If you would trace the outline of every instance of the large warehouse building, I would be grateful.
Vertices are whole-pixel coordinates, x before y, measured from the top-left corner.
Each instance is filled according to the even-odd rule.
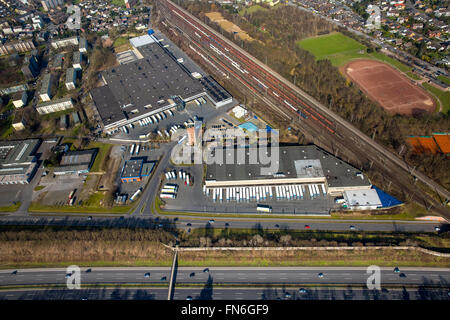
[[[130,42],[134,49],[136,59],[131,59],[120,65],[104,71],[101,74],[103,81],[106,85],[94,89],[90,92],[103,124],[104,131],[110,134],[122,127],[163,111],[179,107],[184,108],[185,103],[203,96],[208,97],[217,108],[233,101],[231,95],[210,77],[199,79],[195,78],[184,65],[175,58],[154,36],[147,35],[131,39]]]
[[[29,140],[13,141],[0,141],[0,184],[28,184],[33,177],[38,167],[37,164],[37,160],[35,153],[40,144],[40,139],[27,139]]]
[[[212,159],[216,159],[215,163],[207,165],[204,188],[206,194],[228,200],[237,198],[245,200],[254,199],[266,199],[268,194],[269,198],[285,200],[305,198],[307,195],[312,198],[321,195],[341,196],[348,191],[370,190],[372,186],[370,181],[362,172],[325,151],[314,145],[307,146],[291,146],[279,147],[279,157],[272,160],[276,162],[276,171],[266,175],[261,175],[261,167],[270,167],[257,164],[250,164],[251,154],[258,154],[258,148],[244,148],[244,156],[239,163],[238,159],[239,149],[226,149],[216,150],[208,154],[207,163],[213,163]],[[269,147],[266,156],[271,156]]]

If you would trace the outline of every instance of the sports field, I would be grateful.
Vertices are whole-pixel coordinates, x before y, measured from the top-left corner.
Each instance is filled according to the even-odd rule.
[[[310,52],[318,59],[329,59],[333,65],[338,67],[345,64],[351,60],[361,58],[379,60],[387,63],[404,72],[410,71],[412,69],[398,61],[378,52],[367,53],[365,46],[357,41],[338,32],[334,32],[329,34],[305,39],[297,42],[300,47]]]
[[[380,61],[359,59],[352,61],[345,66],[345,72],[347,76],[360,86],[363,91],[373,100],[380,104],[388,113],[395,114],[414,115],[426,112],[433,112],[436,108],[434,101],[428,93],[420,87],[412,83],[405,75],[400,73],[395,69]]]

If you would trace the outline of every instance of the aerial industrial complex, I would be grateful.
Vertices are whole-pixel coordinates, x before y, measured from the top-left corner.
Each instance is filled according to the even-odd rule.
[[[232,101],[232,96],[212,78],[198,79],[194,77],[195,73],[191,72],[168,51],[153,34],[130,39],[137,59],[131,59],[121,65],[105,71],[101,73],[102,78],[105,85],[92,90],[91,95],[102,121],[103,128],[106,133],[114,133],[120,128],[164,111],[177,108],[180,110],[184,108],[185,103],[206,95],[218,108]]]

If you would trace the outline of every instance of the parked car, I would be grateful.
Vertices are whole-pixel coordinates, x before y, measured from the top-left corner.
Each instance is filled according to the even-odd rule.
[[[148,272],[146,273],[145,273],[144,277],[147,278],[151,277],[150,276],[150,273]]]

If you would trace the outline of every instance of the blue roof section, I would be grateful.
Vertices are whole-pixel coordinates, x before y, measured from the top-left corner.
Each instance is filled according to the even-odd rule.
[[[244,123],[238,126],[242,129],[245,129],[246,131],[253,132],[258,131],[259,129],[256,125],[251,122],[248,122]]]
[[[372,186],[372,188],[376,190],[381,201],[383,209],[384,208],[396,206],[401,204],[403,203],[394,197],[386,193],[380,189],[375,186]]]

